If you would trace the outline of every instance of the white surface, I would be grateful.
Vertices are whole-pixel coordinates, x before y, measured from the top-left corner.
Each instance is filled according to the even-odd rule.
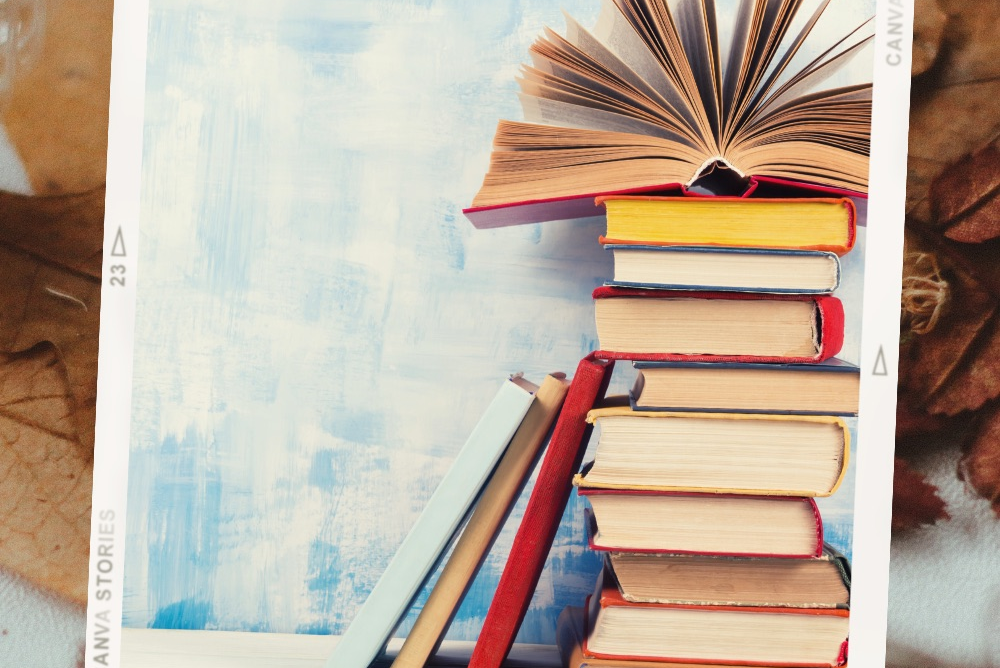
[[[956,474],[961,449],[955,444],[928,456],[915,465],[939,490],[950,519],[929,527],[905,532],[892,539],[887,665],[901,667],[1000,668],[1000,523],[987,501],[966,490]]]
[[[855,668],[882,668],[886,651],[885,636],[887,613],[889,545],[898,356],[899,308],[901,285],[908,124],[913,0],[877,0],[869,184],[867,244],[860,371],[861,375],[856,477],[850,632],[850,664]]]
[[[24,668],[60,668],[77,666],[82,657],[85,626],[85,617],[83,609],[71,605],[39,589],[17,576],[5,571],[0,571],[0,666]]]
[[[122,629],[121,667],[126,668],[230,668],[320,668],[338,642],[339,637],[296,634],[270,634],[215,631],[193,631],[134,629]],[[558,668],[561,664],[556,646],[515,645],[504,665],[508,668]],[[464,666],[472,654],[472,642],[445,642],[428,666]],[[389,641],[387,654],[390,659],[402,646],[400,638]],[[389,665],[387,660],[378,662],[376,666]]]

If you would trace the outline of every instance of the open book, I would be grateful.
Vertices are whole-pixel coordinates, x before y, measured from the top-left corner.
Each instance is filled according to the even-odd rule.
[[[519,83],[526,122],[501,121],[497,129],[489,170],[468,214],[475,224],[496,225],[495,216],[475,214],[512,205],[564,200],[602,193],[647,191],[689,185],[706,174],[744,191],[753,177],[801,182],[862,193],[867,192],[871,104],[870,67],[850,66],[872,41],[870,20],[830,40],[829,29],[809,40],[830,2],[823,0],[811,13],[803,10],[803,0],[741,0],[731,25],[721,25],[714,0],[606,0],[594,30],[589,32],[568,15],[565,38],[549,29],[530,47],[532,65],[524,65]]]

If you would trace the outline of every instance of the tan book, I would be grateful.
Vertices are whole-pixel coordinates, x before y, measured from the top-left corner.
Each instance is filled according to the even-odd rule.
[[[563,373],[548,375],[535,395],[535,400],[493,474],[430,595],[394,662],[391,668],[422,668],[437,648],[516,500],[524,485],[566,396],[569,385]]]
[[[580,488],[724,493],[791,496],[829,496],[839,487],[848,463],[850,448],[850,433],[844,420],[833,416],[772,414],[642,411],[617,406],[590,410],[587,421],[596,424],[599,434],[594,460],[573,482]]]
[[[586,635],[585,622],[585,610],[581,607],[567,606],[560,615],[557,624],[557,643],[560,655],[566,668],[731,668],[731,666],[722,666],[718,664],[669,662],[588,657],[584,655],[583,649]]]
[[[835,358],[821,364],[726,364],[675,362],[636,362],[637,377],[631,392],[633,407],[639,410],[668,410],[679,411],[784,413],[830,415],[857,415],[859,403],[860,372],[858,368]]]
[[[802,559],[774,558],[743,558],[702,555],[677,555],[657,553],[609,552],[607,558],[624,600],[635,603],[669,603],[689,605],[709,605],[822,608],[848,607],[849,601],[850,568],[845,556],[826,545],[822,557]]]

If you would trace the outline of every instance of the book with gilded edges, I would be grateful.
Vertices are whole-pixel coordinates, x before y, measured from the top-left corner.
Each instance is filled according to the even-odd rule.
[[[573,481],[580,489],[612,489],[722,493],[786,496],[829,496],[837,490],[845,474],[850,452],[850,433],[843,418],[832,416],[636,411],[620,406],[592,410],[586,418],[597,426],[598,436],[594,459]]]
[[[751,199],[730,197],[688,198],[641,196],[610,196],[597,198],[598,203],[604,204],[607,214],[607,232],[601,239],[602,243],[662,245],[667,246],[713,246],[766,249],[790,249],[827,251],[842,255],[853,247],[856,236],[856,208],[849,198],[832,199],[820,198]]]
[[[630,602],[769,607],[848,608],[850,599],[850,565],[845,556],[829,545],[825,545],[819,557],[802,559],[729,557],[694,554],[684,555],[642,552],[605,552],[606,561],[624,598]]]

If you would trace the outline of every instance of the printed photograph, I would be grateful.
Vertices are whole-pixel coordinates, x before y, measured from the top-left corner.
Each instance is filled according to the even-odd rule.
[[[825,633],[820,649],[783,646],[781,656],[715,647],[711,632],[677,648],[649,645],[646,658],[843,664],[846,650],[855,464],[867,445],[855,418],[862,308],[874,2],[598,2],[481,3],[410,0],[335,3],[192,0],[150,0],[146,79],[123,621],[126,628],[344,635],[370,604],[396,553],[421,555],[407,581],[418,593],[393,635],[408,636],[440,573],[432,543],[450,541],[437,490],[461,487],[454,472],[495,408],[511,373],[540,386],[553,371],[574,379],[551,439],[569,452],[558,478],[538,454],[511,481],[528,481],[449,623],[447,640],[506,642],[552,645],[578,628],[574,613],[592,600],[591,615],[650,606],[632,599],[781,608],[777,624],[793,630],[817,617]],[[786,591],[787,598],[724,600],[701,593],[635,594],[615,560],[633,559],[633,579],[658,561],[723,569],[713,577],[752,580],[754,570],[809,564],[830,592]],[[503,581],[521,529],[553,525],[537,583]],[[682,516],[681,542],[620,521],[621,513]],[[511,631],[489,621],[515,600],[508,587],[527,590],[523,618]],[[465,505],[452,504],[450,522],[460,524],[480,488],[469,482]],[[500,451],[477,460],[483,486]],[[510,564],[533,564],[540,556],[516,552]],[[601,609],[606,554],[603,591],[627,598]],[[382,644],[376,631],[350,647]],[[672,615],[676,605],[656,602],[658,614]],[[614,641],[596,655],[620,656]],[[533,491],[560,490],[529,504]],[[694,472],[675,475],[682,456]],[[743,385],[720,400],[717,388]],[[391,614],[370,614],[393,627]]]

